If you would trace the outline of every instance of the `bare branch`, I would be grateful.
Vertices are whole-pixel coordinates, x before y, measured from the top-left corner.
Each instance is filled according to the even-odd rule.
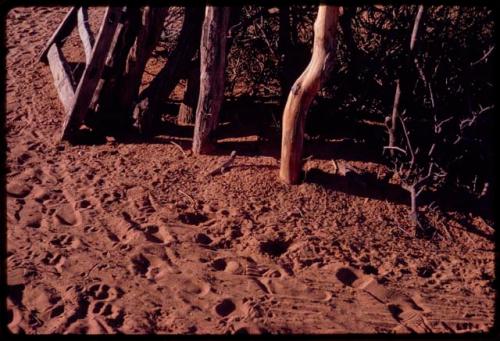
[[[479,63],[487,58],[491,53],[494,49],[494,46],[491,46],[489,50],[478,60],[475,62],[470,63],[470,66],[473,66]]]
[[[395,146],[384,146],[383,148],[385,149],[396,150],[405,154],[406,155],[407,155],[406,151],[403,149],[399,147]]]
[[[410,165],[410,169],[412,169],[414,165],[415,161],[415,157],[413,149],[411,145],[411,144],[406,126],[404,121],[401,116],[406,112],[406,111],[407,110],[403,111],[402,115],[398,115],[398,117],[401,123],[405,137],[406,141],[411,157]]]

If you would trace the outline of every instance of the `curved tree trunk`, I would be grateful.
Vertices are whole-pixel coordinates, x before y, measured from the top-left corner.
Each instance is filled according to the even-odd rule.
[[[193,140],[193,153],[200,154],[208,153],[214,149],[213,134],[217,125],[220,110],[224,96],[224,73],[226,61],[226,37],[230,13],[230,7],[225,7],[207,6],[203,25],[200,49],[200,92],[197,105],[195,125]]]
[[[301,159],[302,155],[305,119],[307,112],[312,101],[325,79],[331,72],[335,58],[336,46],[337,25],[339,17],[339,7],[335,6],[319,5],[318,14],[314,26],[314,41],[312,58],[309,64],[303,73],[295,82],[290,92],[283,114],[282,147],[281,154],[280,177],[285,183],[291,184],[295,184],[299,182],[302,165]]]

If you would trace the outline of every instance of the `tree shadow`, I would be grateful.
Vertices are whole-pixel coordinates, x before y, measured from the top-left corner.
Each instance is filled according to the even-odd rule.
[[[303,158],[310,156],[318,160],[342,159],[348,161],[359,161],[386,164],[381,152],[387,135],[384,125],[371,118],[355,113],[340,112],[332,113],[332,102],[327,100],[319,100],[311,109],[306,122],[306,134],[304,144]],[[279,160],[281,148],[281,109],[275,100],[242,96],[242,98],[227,98],[221,111],[221,122],[215,136],[218,141],[216,148],[210,155],[227,156],[234,150],[240,155],[250,157],[267,156]],[[324,187],[354,195],[408,205],[410,195],[399,186],[380,181],[373,175],[358,175],[354,173],[344,176],[326,173],[318,169],[312,169],[307,172],[305,181],[318,184]],[[160,144],[177,143],[185,152],[192,148],[193,125],[181,126],[176,123],[176,117],[179,107],[179,102],[170,101],[162,105],[163,119],[158,125],[154,136],[148,137],[141,136],[137,131],[128,130],[116,135],[116,142],[130,144]],[[457,210],[492,217],[492,210],[484,209],[485,205],[477,205],[472,198],[467,198],[462,195],[440,192],[429,194],[423,193],[419,200],[422,206],[435,200],[445,211]],[[93,135],[85,136],[79,140],[86,144],[100,144],[106,142]],[[474,227],[469,226],[470,231],[474,231]]]
[[[399,204],[403,204],[409,206],[410,202],[408,193],[398,185],[388,183],[377,179],[375,174],[367,173],[361,174],[357,174],[353,172],[349,172],[345,176],[326,172],[317,168],[313,168],[304,173],[304,182],[317,184],[327,189],[338,191],[351,195],[373,199],[384,201],[386,200],[392,203]]]

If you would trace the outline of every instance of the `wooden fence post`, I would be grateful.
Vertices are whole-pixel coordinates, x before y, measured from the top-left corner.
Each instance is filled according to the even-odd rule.
[[[177,124],[182,125],[190,125],[195,123],[195,115],[197,102],[199,94],[200,80],[200,60],[198,56],[192,63],[191,69],[188,72],[187,84],[182,103],[180,104],[177,120]]]
[[[224,96],[224,73],[226,62],[226,37],[230,14],[230,7],[207,6],[203,25],[200,49],[200,91],[197,106],[192,150],[196,154],[202,154],[210,152],[214,148],[213,137],[213,133],[217,125],[220,110]]]
[[[93,46],[91,58],[83,73],[79,84],[75,92],[74,101],[70,110],[67,115],[63,124],[63,131],[61,139],[66,140],[70,139],[83,121],[91,103],[97,86],[102,74],[104,67],[106,58],[122,13],[123,7],[108,7],[105,14],[102,25],[98,34],[95,45]]]
[[[299,182],[302,165],[301,159],[302,155],[305,119],[308,110],[311,103],[327,76],[331,73],[336,53],[336,44],[337,26],[339,18],[339,6],[320,5],[314,27],[314,40],[312,57],[309,64],[301,76],[297,79],[292,87],[286,103],[283,115],[282,143],[280,173],[280,177],[286,184],[295,184]]]
[[[134,116],[135,124],[143,135],[151,135],[154,130],[156,121],[159,121],[160,112],[159,111],[161,103],[168,97],[180,80],[186,73],[189,63],[199,46],[201,30],[201,26],[203,18],[203,7],[186,7],[183,25],[178,40],[177,46],[171,54],[166,64],[160,71],[150,84],[140,94],[134,109]]]
[[[110,124],[117,128],[121,126],[128,127],[132,125],[132,113],[139,94],[139,89],[146,64],[156,46],[163,28],[163,24],[169,7],[161,7],[157,8],[146,6],[142,10],[134,8],[129,10],[118,38],[116,44],[108,61],[109,66],[111,70],[104,84],[99,100],[99,110],[97,120],[110,120]]]

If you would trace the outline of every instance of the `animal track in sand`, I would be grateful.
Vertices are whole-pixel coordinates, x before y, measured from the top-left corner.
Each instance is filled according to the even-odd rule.
[[[49,250],[45,254],[44,258],[41,259],[42,263],[46,264],[47,265],[52,265],[56,269],[58,273],[62,273],[62,268],[66,261],[66,257],[59,253],[52,254]]]
[[[35,202],[31,201],[22,207],[19,213],[19,220],[20,224],[28,227],[35,228],[40,228],[42,224],[42,217],[43,219],[42,213],[43,207],[39,204]]]
[[[219,316],[224,317],[228,316],[230,314],[235,311],[236,307],[234,303],[231,299],[225,298],[227,299],[224,299],[215,306],[215,311]]]
[[[112,287],[106,284],[94,284],[89,287],[86,291],[87,294],[95,300],[104,301],[108,302],[113,301],[121,297],[124,293],[122,289],[117,287]]]
[[[23,318],[22,314],[19,308],[14,304],[10,298],[7,298],[7,327],[10,331],[11,332],[17,334],[24,332],[24,330],[20,327],[21,321],[22,323]]]
[[[211,284],[206,281],[201,279],[194,281],[188,278],[179,280],[179,287],[178,292],[181,296],[185,296],[187,294],[186,298],[192,295],[195,295],[199,297],[203,297],[207,295],[211,290]]]
[[[263,253],[269,255],[273,257],[278,257],[280,256],[287,251],[289,246],[292,242],[277,238],[279,239],[274,239],[268,240],[259,244],[259,250]]]
[[[132,274],[139,275],[146,278],[151,281],[155,282],[168,274],[175,273],[180,273],[180,271],[172,262],[164,252],[160,255],[149,254],[146,256],[142,253],[138,253],[130,258],[130,262],[127,268]]]
[[[6,189],[7,194],[13,197],[18,198],[23,198],[30,194],[30,193],[33,188],[25,183],[18,181],[14,180],[12,181],[8,181]]]
[[[361,271],[356,270],[346,267],[337,270],[336,275],[337,279],[345,285],[366,292],[386,306],[396,321],[402,325],[400,327],[396,327],[395,331],[400,330],[402,326],[413,332],[422,333],[434,332],[423,313],[429,312],[428,308],[424,305],[420,297],[417,295],[410,296],[400,291],[386,288],[377,281],[375,277],[361,273]]]
[[[110,303],[106,303],[102,301],[94,301],[90,303],[89,310],[89,323],[93,329],[103,329],[106,333],[112,332],[117,328],[121,327],[124,323],[125,312],[124,309],[120,308],[115,305]]]
[[[209,245],[213,240],[207,235],[203,233],[198,233],[195,237],[194,239],[196,243],[203,245]]]
[[[199,225],[209,220],[209,219],[206,215],[198,213],[186,212],[188,213],[183,213],[178,216],[178,218],[182,223],[190,225]]]
[[[63,234],[55,237],[50,241],[51,244],[56,246],[59,247],[69,247],[73,249],[74,249],[78,248],[81,244],[81,243],[80,239],[67,234]]]
[[[269,333],[268,330],[254,323],[248,322],[250,323],[239,323],[235,325],[231,325],[230,330],[229,330],[231,334],[240,335],[254,335],[265,334]]]
[[[227,260],[223,258],[219,258],[214,260],[211,264],[212,268],[217,271],[224,271],[228,273],[235,274],[242,274],[244,270],[241,264],[238,262],[234,260]]]

